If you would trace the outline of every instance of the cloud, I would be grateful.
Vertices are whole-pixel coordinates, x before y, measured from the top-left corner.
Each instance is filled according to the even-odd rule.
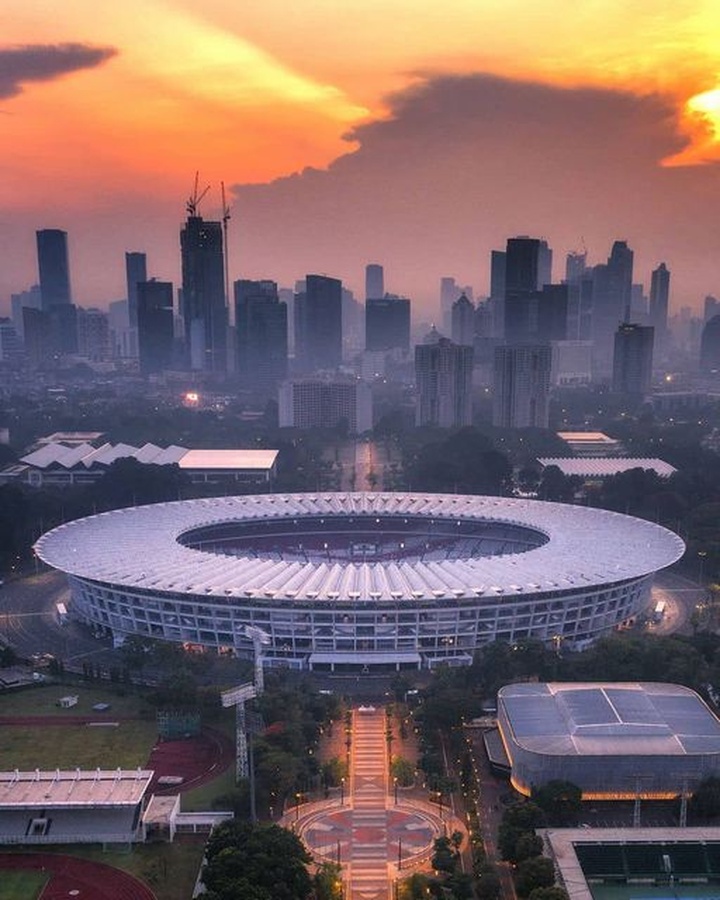
[[[636,249],[638,280],[649,280],[649,269],[665,258],[693,290],[711,290],[715,279],[712,211],[718,188],[716,167],[662,168],[662,160],[682,151],[684,140],[677,130],[675,100],[655,94],[643,96],[615,90],[587,88],[562,88],[482,74],[463,76],[430,76],[390,98],[390,116],[355,128],[346,138],[358,148],[337,159],[327,170],[313,169],[263,185],[237,187],[238,208],[246,225],[239,238],[246,267],[287,282],[307,271],[330,271],[360,288],[365,261],[385,262],[388,289],[434,302],[440,275],[455,275],[481,293],[487,291],[489,249],[503,247],[508,235],[527,233],[545,236],[556,250],[555,277],[561,278],[563,254],[586,240],[593,261],[602,261],[615,238],[627,238]]]
[[[26,82],[50,81],[69,73],[101,65],[117,53],[116,49],[109,47],[98,47],[80,43],[64,43],[53,45],[23,45],[7,47],[0,47],[0,98],[9,98],[21,93]]]

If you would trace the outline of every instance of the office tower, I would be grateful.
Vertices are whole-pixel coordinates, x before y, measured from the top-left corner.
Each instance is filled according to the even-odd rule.
[[[440,283],[440,322],[443,333],[450,334],[451,326],[452,304],[459,298],[462,292],[454,277],[442,277]]]
[[[235,322],[237,354],[236,372],[241,386],[265,397],[276,394],[278,386],[287,376],[288,352],[288,306],[279,300],[277,284],[270,280],[239,280],[234,282]]]
[[[342,282],[337,279],[319,275],[307,275],[305,279],[305,289],[295,295],[295,315],[296,367],[299,372],[307,373],[319,370],[334,370],[340,366],[342,359]]]
[[[393,295],[387,294],[381,298],[368,298],[365,307],[365,350],[370,351],[387,351],[395,349],[408,351],[410,344],[410,299]]]
[[[372,263],[367,265],[365,271],[365,300],[383,298],[385,294],[384,283],[384,271],[382,265]]]
[[[568,284],[577,284],[585,277],[587,270],[587,252],[569,252],[566,257],[565,280]]]
[[[626,321],[642,324],[647,324],[648,320],[648,298],[644,291],[644,285],[641,283],[633,283],[631,287],[631,294],[629,315]]]
[[[281,385],[279,391],[279,427],[308,428],[334,428],[345,424],[350,434],[364,433],[372,428],[372,394],[369,384],[350,376],[320,376],[287,380]]]
[[[562,341],[567,339],[568,331],[569,286],[564,284],[544,284],[541,291],[536,293],[537,311],[537,326],[531,338],[540,342]]]
[[[649,318],[650,324],[655,330],[655,338],[659,347],[664,347],[667,337],[667,327],[669,303],[670,272],[663,261],[652,273],[651,278],[649,309]]]
[[[9,318],[0,318],[0,363],[12,365],[20,362],[23,354],[23,349],[21,341],[14,324]]]
[[[39,285],[33,285],[29,290],[20,292],[16,294],[11,294],[11,315],[13,323],[20,340],[24,340],[23,308],[28,307],[38,310],[42,310],[42,301],[40,287]]]
[[[354,359],[358,354],[362,353],[365,347],[365,305],[357,300],[350,289],[343,287],[341,293],[342,350],[343,360]]]
[[[93,362],[104,362],[111,359],[109,329],[109,314],[97,308],[77,308],[78,354]]]
[[[186,352],[189,365],[192,370],[224,375],[227,370],[227,333],[228,319],[225,290],[223,238],[221,222],[205,221],[200,216],[190,215],[181,233],[182,279],[182,306]]]
[[[173,360],[174,338],[173,321],[174,317],[173,304],[173,284],[168,282],[154,280],[137,282],[137,331],[140,371],[144,374],[156,373],[172,367]]]
[[[707,295],[704,300],[704,322],[708,321],[716,315],[720,314],[720,300],[711,295]]]
[[[472,424],[472,376],[474,352],[472,346],[457,345],[448,339],[440,337],[430,342],[415,346],[416,408],[416,425],[454,428]]]
[[[147,269],[146,254],[141,252],[125,252],[125,263],[127,291],[129,326],[134,328],[137,327],[137,287],[138,283],[147,281]]]
[[[27,362],[32,369],[44,369],[51,368],[55,363],[58,352],[49,313],[30,307],[24,307],[22,311],[23,317],[24,345]]]
[[[492,337],[502,338],[504,334],[506,278],[506,251],[491,250],[489,300],[491,305],[493,325]]]
[[[704,325],[701,336],[700,349],[700,368],[703,373],[716,375],[720,370],[720,314],[717,314],[708,320]]]
[[[108,309],[111,354],[113,358],[122,359],[134,359],[138,358],[137,339],[137,329],[129,328],[128,300],[124,299],[110,302]]]
[[[48,312],[52,308],[59,305],[68,305],[72,304],[71,293],[67,239],[67,232],[57,229],[44,229],[36,232],[38,263],[41,294],[43,311]]]
[[[451,311],[451,336],[454,343],[462,345],[470,346],[474,345],[475,330],[475,308],[473,304],[464,293],[455,302],[452,306]]]
[[[504,317],[504,338],[511,342],[532,339],[537,331],[537,292],[541,290],[544,284],[551,284],[551,274],[552,252],[545,241],[521,236],[507,240],[506,255]]]
[[[594,267],[593,276],[592,338],[594,345],[594,374],[600,378],[606,378],[611,374],[615,332],[619,325],[628,321],[631,307],[633,260],[633,253],[624,241],[616,241],[613,245],[607,264]]]
[[[613,363],[613,391],[637,399],[649,393],[651,388],[654,329],[651,327],[628,323],[622,323],[615,333]]]
[[[508,344],[496,348],[494,357],[493,424],[497,427],[508,428],[548,428],[550,378],[552,363],[552,353],[549,345],[518,344]]]

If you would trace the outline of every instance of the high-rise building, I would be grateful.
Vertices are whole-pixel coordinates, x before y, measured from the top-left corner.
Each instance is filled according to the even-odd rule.
[[[295,347],[296,367],[299,372],[308,373],[320,370],[333,370],[338,368],[342,361],[342,283],[339,279],[318,275],[307,275],[304,284],[305,290],[295,295]]]
[[[567,339],[568,325],[569,286],[565,284],[544,284],[541,291],[536,292],[537,312],[537,326],[531,338],[542,343],[553,341],[562,341]]]
[[[607,378],[611,374],[615,332],[620,324],[629,320],[632,295],[633,253],[624,241],[615,241],[607,264],[595,266],[593,270],[593,303],[592,316],[593,364],[595,378]]]
[[[440,283],[440,326],[445,334],[450,334],[451,326],[452,304],[459,298],[462,293],[462,289],[457,283],[455,277],[442,277]]]
[[[109,321],[108,312],[95,308],[77,308],[77,317],[78,354],[93,362],[104,362],[109,360],[111,356],[109,332]]]
[[[717,375],[720,371],[720,313],[709,319],[704,325],[701,336],[700,349],[700,369],[705,374]]]
[[[140,370],[144,374],[156,373],[172,367],[174,346],[173,311],[173,283],[153,279],[149,281],[137,282],[137,333]]]
[[[455,302],[452,306],[451,313],[451,337],[453,342],[460,345],[473,346],[474,342],[476,321],[475,318],[475,308],[473,304],[464,293]]]
[[[39,285],[34,285],[28,290],[11,295],[11,314],[13,323],[20,340],[24,341],[23,308],[28,307],[38,310],[42,310],[42,301],[40,287]]]
[[[669,303],[670,273],[663,261],[652,273],[649,304],[649,316],[650,324],[655,330],[655,339],[659,346],[663,346],[666,339]]]
[[[128,308],[129,322],[129,326],[133,328],[137,327],[137,285],[141,282],[147,281],[147,260],[145,252],[125,252],[125,262]]]
[[[237,280],[234,284],[235,318],[237,356],[236,372],[241,386],[264,397],[276,394],[279,385],[287,376],[288,352],[288,312],[286,303],[280,301],[277,284],[270,280]]]
[[[19,363],[22,358],[23,352],[22,344],[14,324],[9,318],[0,318],[0,363],[5,363],[11,365]]]
[[[344,423],[351,434],[364,433],[372,428],[372,393],[369,385],[364,381],[348,376],[321,376],[287,380],[281,385],[279,391],[279,427],[310,428],[334,428]]]
[[[490,269],[489,301],[491,305],[492,315],[492,336],[502,338],[504,334],[506,277],[506,251],[491,250]]]
[[[32,369],[45,369],[50,368],[54,365],[58,352],[54,338],[50,314],[41,310],[30,307],[23,307],[22,313],[23,317],[24,345],[27,362]]]
[[[552,357],[550,345],[536,345],[525,343],[500,346],[495,349],[494,364],[493,409],[493,423],[496,427],[509,428],[548,428],[549,397]]]
[[[228,315],[225,294],[223,239],[221,222],[203,220],[200,216],[190,215],[181,233],[182,279],[182,313],[188,362],[191,369],[224,375],[227,371]]]
[[[712,295],[707,295],[704,300],[704,314],[703,321],[707,322],[716,315],[720,314],[720,301]]]
[[[545,241],[524,236],[508,239],[506,250],[504,320],[504,338],[511,342],[533,339],[537,331],[537,295],[544,285],[551,283],[552,265],[552,252]]]
[[[60,305],[68,305],[72,303],[67,239],[67,232],[57,229],[44,229],[36,232],[39,276],[43,311],[48,312],[52,307]]]
[[[365,266],[365,299],[378,299],[384,297],[385,293],[384,284],[384,272],[383,265],[372,263]]]
[[[410,344],[410,300],[396,295],[387,294],[380,298],[368,298],[365,305],[365,331],[366,339],[365,346],[367,351],[386,351],[397,349],[408,351]]]
[[[440,338],[415,346],[416,408],[416,425],[450,428],[472,425],[472,378],[474,351],[472,346],[457,345],[446,338]]]
[[[651,388],[654,328],[630,323],[622,323],[615,333],[613,363],[613,391],[634,398],[640,398],[649,393]]]

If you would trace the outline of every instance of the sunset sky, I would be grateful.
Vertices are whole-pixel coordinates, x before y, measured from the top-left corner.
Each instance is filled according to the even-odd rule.
[[[0,17],[0,150],[3,159],[0,199],[0,312],[7,309],[9,295],[37,280],[34,231],[43,227],[64,228],[70,236],[72,282],[76,303],[104,305],[125,295],[123,252],[146,250],[151,274],[179,282],[179,230],[196,171],[211,188],[200,208],[206,218],[220,217],[220,180],[225,180],[231,205],[230,276],[272,278],[287,286],[311,271],[337,275],[361,296],[365,262],[384,263],[387,289],[416,299],[430,318],[440,276],[451,275],[485,293],[489,251],[517,233],[544,236],[555,250],[555,278],[560,278],[565,252],[587,246],[590,262],[604,261],[615,238],[626,239],[636,251],[636,279],[649,284],[649,271],[664,259],[673,273],[672,304],[699,306],[705,293],[720,293],[720,5],[714,0],[448,0],[122,0],[4,0]]]

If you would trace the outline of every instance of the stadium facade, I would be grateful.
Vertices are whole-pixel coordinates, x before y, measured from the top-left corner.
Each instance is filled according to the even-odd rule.
[[[704,778],[720,775],[720,721],[693,690],[669,683],[615,683],[527,683],[504,686],[498,693],[498,727],[511,767],[511,781],[516,790],[525,794],[553,780],[567,780],[579,786],[586,800],[669,799],[692,792]]]
[[[533,638],[580,648],[648,608],[653,574],[681,558],[685,545],[675,534],[653,523],[602,510],[534,501],[491,497],[379,492],[247,496],[186,501],[118,510],[69,523],[42,536],[34,549],[43,562],[69,575],[73,614],[121,643],[127,635],[142,635],[242,654],[253,650],[245,626],[257,626],[269,635],[264,665],[341,672],[394,670],[469,663],[476,648],[495,640],[516,641]]]

